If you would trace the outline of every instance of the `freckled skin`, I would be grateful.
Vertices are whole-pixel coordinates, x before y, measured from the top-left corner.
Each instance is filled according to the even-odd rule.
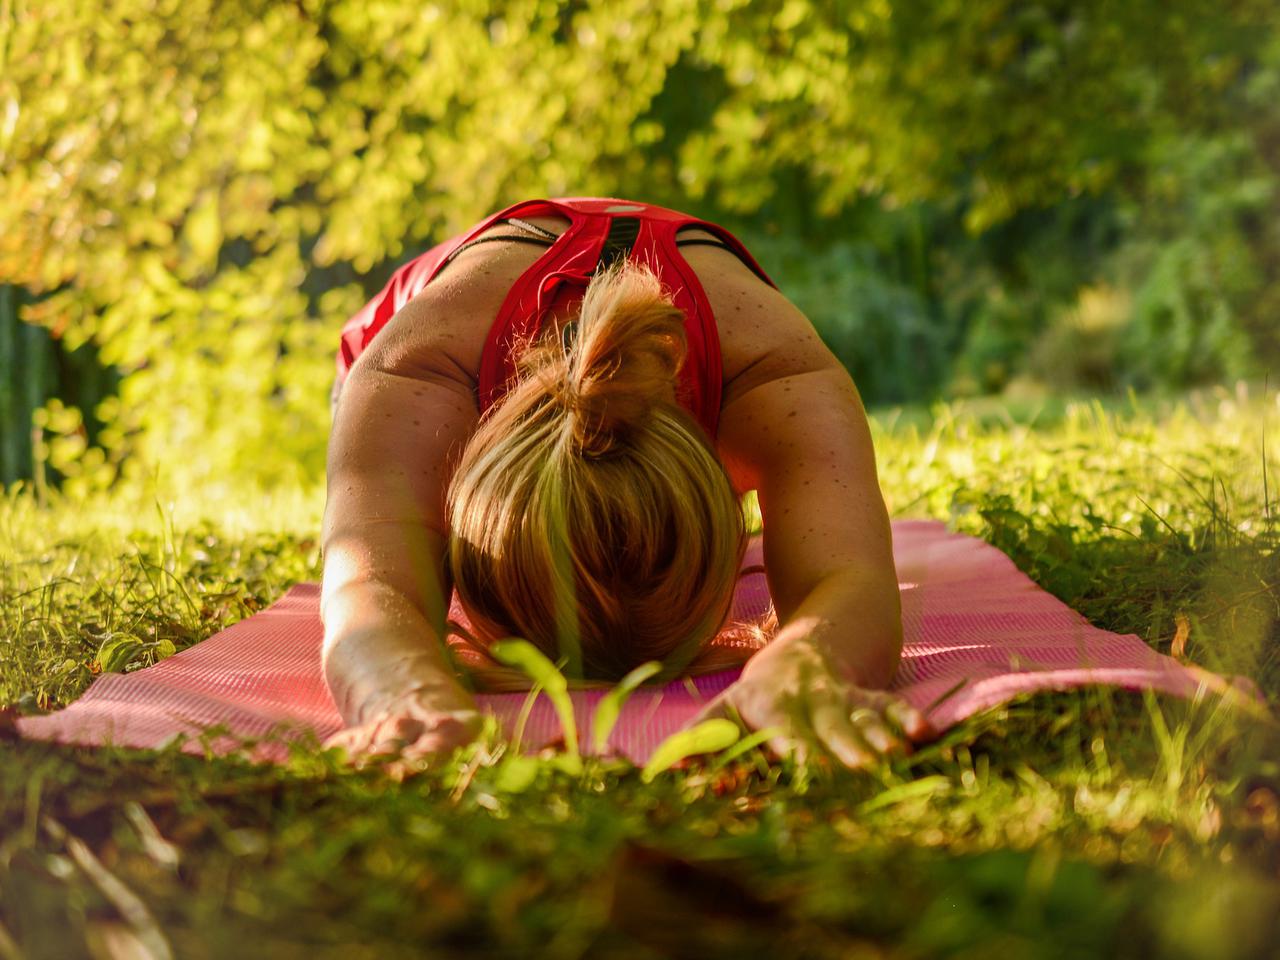
[[[442,558],[447,535],[444,495],[451,465],[477,424],[476,385],[485,338],[511,285],[544,251],[526,243],[484,243],[468,249],[440,272],[432,284],[394,316],[356,361],[342,392],[329,443],[329,492],[324,519],[325,577],[322,604],[349,582],[376,578],[410,598],[429,622],[443,623],[444,600],[452,589]],[[716,449],[737,492],[757,489],[764,525],[766,574],[780,622],[786,622],[820,582],[836,574],[861,577],[898,603],[888,519],[877,481],[870,433],[860,398],[849,375],[820,340],[808,319],[780,292],[766,285],[728,250],[696,244],[680,251],[703,285],[716,320],[722,356],[722,403]],[[559,234],[569,221],[555,216],[529,219]],[[549,317],[547,336],[558,336],[564,317]],[[867,619],[841,620],[841,633],[853,622],[865,633]],[[890,621],[888,606],[873,615]],[[712,235],[691,229],[689,237]]]

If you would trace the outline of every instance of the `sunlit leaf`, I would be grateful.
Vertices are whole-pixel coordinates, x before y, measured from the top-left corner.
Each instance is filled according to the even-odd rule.
[[[713,770],[719,769],[751,750],[759,746],[774,737],[783,735],[785,731],[780,727],[769,727],[754,731],[740,740],[718,757],[712,766]]]
[[[592,723],[593,731],[593,749],[598,754],[604,752],[610,735],[626,702],[634,691],[647,680],[662,670],[662,664],[657,661],[650,661],[636,667],[623,677],[614,688],[604,695],[597,704]]]
[[[130,636],[115,636],[105,641],[100,645],[97,655],[97,659],[102,668],[103,672],[123,672],[126,667],[143,647],[142,641]]]
[[[678,731],[665,739],[655,750],[641,772],[643,782],[651,782],[657,775],[690,756],[720,751],[734,744],[740,736],[740,727],[733,722],[722,718],[711,718],[687,729]]]
[[[535,782],[541,763],[537,758],[513,754],[508,754],[501,762],[495,784],[497,790],[508,793],[521,793]]]
[[[857,807],[860,813],[866,813],[911,799],[949,792],[952,788],[951,778],[939,775],[925,777],[897,786],[886,789]]]
[[[508,638],[490,645],[489,652],[494,658],[507,665],[521,670],[536,684],[541,686],[551,701],[561,723],[567,751],[571,757],[578,758],[580,754],[573,706],[566,679],[549,659],[530,642],[518,638]]]
[[[184,229],[184,234],[198,263],[209,264],[215,259],[222,242],[222,230],[216,194],[210,193],[188,215]]]

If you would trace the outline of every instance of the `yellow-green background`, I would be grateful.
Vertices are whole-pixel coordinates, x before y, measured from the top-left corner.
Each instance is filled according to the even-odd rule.
[[[317,481],[322,471],[337,330],[399,263],[500,207],[531,196],[616,195],[682,208],[736,229],[850,368],[872,406],[1003,391],[1157,389],[1264,376],[1280,354],[1280,231],[1276,190],[1280,148],[1280,39],[1274,2],[970,0],[623,0],[491,2],[0,0],[0,482],[35,476],[76,493],[158,475],[186,490],[215,481],[243,487]]]

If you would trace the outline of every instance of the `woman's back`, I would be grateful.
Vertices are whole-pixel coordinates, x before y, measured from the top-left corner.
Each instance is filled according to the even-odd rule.
[[[490,340],[501,313],[516,283],[540,280],[551,271],[534,269],[546,259],[547,247],[573,225],[568,216],[547,212],[524,215],[450,238],[405,267],[380,295],[344,327],[338,363],[339,385],[360,353],[376,344],[379,350],[406,357],[446,350],[449,360],[474,384],[480,413],[495,390],[494,380],[510,373],[510,366],[497,366],[511,350]],[[699,409],[695,402],[692,411],[714,436],[719,410],[750,385],[751,374],[761,375],[772,351],[796,340],[777,319],[785,302],[752,260],[751,265],[725,245],[723,227],[718,234],[698,226],[676,223],[675,247],[661,243],[631,255],[650,263],[667,286],[697,288],[683,303],[690,318],[691,348],[688,376],[700,380],[714,411]],[[466,288],[468,309],[428,317],[403,308],[429,284],[448,291],[444,301],[458,303],[461,289]],[[557,291],[542,326],[544,335],[557,337],[576,311],[581,288]],[[618,200],[608,207],[625,211],[640,209]],[[711,362],[698,369],[704,352]]]

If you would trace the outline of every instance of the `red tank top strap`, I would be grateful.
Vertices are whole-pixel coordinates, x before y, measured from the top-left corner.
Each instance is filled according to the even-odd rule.
[[[515,379],[515,356],[521,343],[536,336],[547,315],[555,311],[569,316],[577,306],[600,261],[615,217],[634,218],[638,223],[629,258],[648,264],[663,282],[675,303],[685,313],[688,350],[677,387],[677,398],[713,440],[717,433],[722,384],[722,361],[717,325],[704,289],[675,244],[679,230],[700,227],[721,239],[766,283],[776,286],[740,241],[724,227],[668,208],[619,198],[571,197],[522,201],[493,214],[468,231],[442,243],[396,270],[384,290],[344,325],[337,363],[339,380],[345,378],[351,364],[392,316],[423,289],[457,250],[502,219],[518,216],[562,215],[571,222],[561,235],[511,286],[484,342],[477,386],[477,403],[481,414],[499,400]]]
[[[691,227],[703,228],[721,239],[766,283],[776,286],[737,237],[723,227],[668,208],[619,198],[567,197],[543,202],[572,221],[558,242],[513,285],[485,342],[478,384],[480,413],[498,400],[515,379],[514,354],[522,340],[536,335],[548,313],[555,311],[570,312],[577,305],[598,264],[614,217],[633,217],[640,222],[629,256],[650,266],[666,286],[675,303],[686,315],[687,356],[677,386],[677,399],[703,427],[711,440],[717,433],[722,384],[722,361],[718,331],[712,309],[697,275],[681,255],[675,241],[678,230]]]
[[[481,414],[500,399],[514,380],[516,372],[515,357],[520,344],[536,336],[547,314],[555,310],[570,311],[581,299],[607,237],[608,217],[596,215],[575,205],[547,200],[539,202],[545,212],[561,214],[570,220],[570,224],[555,242],[511,286],[484,343],[477,383],[478,407]]]
[[[432,281],[458,248],[474,239],[501,220],[518,216],[529,217],[558,212],[555,204],[545,200],[535,199],[519,202],[492,214],[468,230],[440,243],[396,269],[382,291],[345,322],[342,329],[336,363],[338,380],[345,380],[352,364],[390,319]],[[565,214],[573,218],[574,212],[568,210]]]

